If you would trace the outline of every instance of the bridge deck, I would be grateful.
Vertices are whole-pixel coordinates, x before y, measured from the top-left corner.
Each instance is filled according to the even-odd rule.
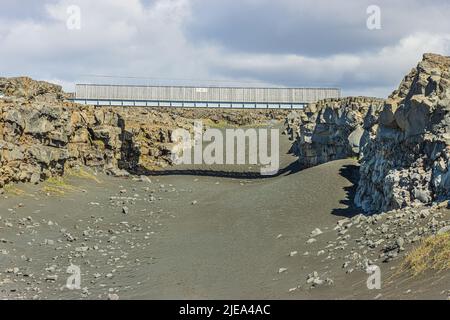
[[[307,104],[330,98],[339,98],[341,94],[340,89],[334,88],[288,88],[212,87],[166,86],[141,86],[119,85],[85,84],[77,84],[75,96],[72,100],[79,103],[106,106],[128,106],[161,107],[204,108],[233,108],[266,109],[297,109],[302,108]]]
[[[179,101],[160,101],[138,100],[119,100],[97,99],[80,99],[74,98],[70,100],[76,103],[87,105],[104,106],[114,106],[137,107],[166,107],[189,108],[223,108],[246,109],[301,109],[305,107],[307,103],[260,103],[256,102],[252,103],[246,102],[199,102],[185,101],[187,102]]]

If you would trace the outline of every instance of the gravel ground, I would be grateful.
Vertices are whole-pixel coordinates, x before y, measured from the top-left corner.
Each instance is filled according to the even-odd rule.
[[[226,170],[229,174],[204,168],[184,168],[175,172],[159,172],[160,176],[116,178],[98,173],[95,178],[67,177],[64,184],[16,185],[0,197],[0,298],[15,299],[327,299],[403,299],[414,298],[447,299],[449,295],[449,272],[431,273],[413,278],[404,273],[395,275],[405,254],[424,237],[435,233],[449,224],[449,213],[445,206],[412,209],[407,216],[404,211],[386,213],[376,217],[364,217],[351,205],[358,165],[352,160],[340,160],[298,172],[291,164],[294,158],[286,153],[290,142],[282,136],[282,165],[285,169],[276,177],[261,179],[244,174],[251,169]],[[373,264],[381,266],[382,290],[368,290],[366,267]],[[70,274],[66,270],[72,265],[79,267],[81,275],[80,289],[70,290],[65,285]],[[54,188],[65,190],[63,194],[55,193]]]

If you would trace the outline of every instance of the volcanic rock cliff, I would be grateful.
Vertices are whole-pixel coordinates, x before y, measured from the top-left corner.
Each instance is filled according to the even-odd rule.
[[[165,167],[169,162],[170,138],[170,129],[179,126],[187,125],[187,121],[175,124],[175,120],[166,116],[162,116],[155,111],[134,109],[130,110],[107,108],[98,108],[86,106],[76,106],[71,104],[57,105],[13,101],[0,106],[0,187],[8,182],[25,181],[36,182],[54,175],[62,174],[65,168],[77,165],[100,167],[117,174],[123,169],[135,172],[156,167]]]
[[[288,115],[286,122],[287,126],[287,131],[291,139],[295,139],[292,151],[299,156],[299,162],[302,167],[309,167],[335,160],[351,157],[358,157],[361,151],[374,133],[374,129],[379,113],[382,109],[383,103],[382,99],[362,97],[350,97],[346,98],[322,100],[315,104],[310,104],[303,110],[294,112]]]
[[[361,160],[360,179],[355,203],[368,212],[384,211],[422,203],[429,203],[435,200],[449,199],[450,193],[450,179],[449,166],[450,152],[449,148],[450,138],[450,57],[445,57],[433,54],[425,54],[422,61],[404,78],[398,89],[391,94],[384,106],[379,118],[379,125],[376,135],[367,145]]]
[[[450,193],[450,148],[450,58],[434,54],[425,54],[422,61],[404,78],[398,89],[393,92],[387,100],[359,97],[325,100],[310,105],[304,110],[291,113],[286,119],[286,132],[294,142],[292,149],[299,157],[300,165],[306,168],[337,159],[356,157],[360,159],[360,179],[354,203],[370,213],[384,211],[449,199]]]
[[[170,151],[172,147],[171,134],[172,130],[179,128],[191,129],[194,119],[203,119],[206,125],[245,125],[266,122],[271,119],[283,119],[287,113],[283,111],[205,110],[173,109],[169,108],[107,107],[83,106],[66,101],[68,95],[62,91],[61,87],[46,82],[23,78],[0,78],[0,188],[11,182],[31,182],[36,183],[51,176],[64,174],[65,169],[75,166],[82,165],[101,168],[115,175],[142,174],[163,168],[171,164]]]

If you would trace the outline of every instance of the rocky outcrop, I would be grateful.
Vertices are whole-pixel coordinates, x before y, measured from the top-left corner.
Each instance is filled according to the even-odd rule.
[[[290,138],[295,140],[292,151],[298,155],[301,167],[310,167],[330,161],[352,157],[358,157],[365,145],[376,130],[376,121],[383,105],[383,100],[374,98],[360,97],[350,97],[348,98],[322,100],[315,104],[308,105],[305,109],[291,113],[286,120],[287,129],[286,133],[290,135]]]
[[[449,169],[450,151],[450,57],[445,57],[433,54],[425,54],[422,61],[404,79],[397,90],[393,92],[385,104],[379,118],[379,124],[376,134],[365,147],[361,163],[360,178],[355,203],[368,212],[376,212],[429,203],[433,201],[447,199],[450,195],[450,173]]]
[[[349,157],[358,157],[361,163],[359,183],[355,199],[355,203],[369,213],[385,211],[411,206],[417,206],[450,198],[450,113],[450,58],[434,54],[425,54],[422,61],[404,78],[398,89],[391,94],[387,100],[360,97],[326,100],[310,105],[304,110],[291,113],[286,119],[286,132],[294,142],[292,149],[299,157],[299,161],[303,168],[338,159]]]
[[[205,125],[246,125],[265,122],[271,119],[282,119],[287,112],[266,110],[256,111],[234,110],[200,110],[161,108],[98,107],[78,105],[64,100],[67,95],[58,86],[25,78],[0,78],[0,90],[2,94],[0,101],[0,188],[11,182],[31,182],[36,183],[51,176],[63,174],[68,167],[82,165],[101,168],[116,175],[129,174],[143,174],[166,167],[171,164],[170,151],[172,147],[171,132],[178,128],[192,129],[193,120],[204,119]]]
[[[29,100],[44,102],[48,102],[61,101],[69,96],[63,92],[61,86],[43,81],[36,81],[28,77],[17,77],[15,78],[0,78],[0,95],[11,97],[22,98]]]
[[[116,174],[125,174],[124,170],[131,173],[142,174],[152,170],[163,168],[171,164],[170,151],[172,146],[170,138],[172,130],[181,127],[190,128],[192,120],[157,110],[142,108],[103,107],[83,106],[67,103],[63,105],[55,104],[25,103],[18,106],[18,101],[13,101],[0,107],[0,186],[10,182],[36,182],[54,175],[61,175],[67,167],[82,165],[101,168]]]

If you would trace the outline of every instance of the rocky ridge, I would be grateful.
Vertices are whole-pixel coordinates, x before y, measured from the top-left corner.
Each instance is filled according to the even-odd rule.
[[[0,77],[0,94],[9,97],[23,98],[29,100],[44,102],[48,102],[61,101],[69,96],[68,94],[62,91],[62,87],[58,85],[43,81],[37,81],[27,77],[4,78]]]
[[[65,100],[67,94],[63,92],[60,86],[27,78],[0,78],[0,165],[0,188],[11,182],[29,182],[36,183],[49,177],[63,174],[66,168],[82,165],[103,169],[115,175],[144,174],[171,165],[170,152],[172,146],[171,131],[178,128],[192,129],[193,120],[202,119],[206,125],[245,125],[265,123],[272,119],[283,119],[286,111],[260,110],[251,111],[241,110],[201,110],[185,109],[129,107],[102,107],[78,105]]]

